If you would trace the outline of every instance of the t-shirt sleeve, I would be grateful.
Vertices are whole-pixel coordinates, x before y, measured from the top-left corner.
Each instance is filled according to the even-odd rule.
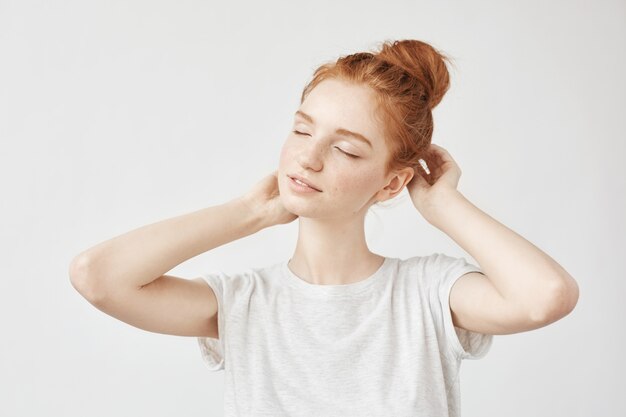
[[[218,329],[219,339],[208,337],[197,337],[197,341],[200,349],[201,356],[204,362],[211,371],[219,371],[225,368],[224,342],[225,338],[225,328],[224,324],[226,315],[224,307],[224,285],[225,274],[221,272],[210,272],[200,275],[204,280],[214,291],[218,304]]]
[[[463,258],[457,258],[436,252],[428,257],[425,270],[426,278],[430,285],[429,298],[434,319],[440,336],[448,350],[456,357],[460,359],[481,359],[489,351],[493,341],[493,335],[474,332],[454,326],[449,301],[451,289],[458,278],[469,272],[483,272],[479,267],[468,262]]]

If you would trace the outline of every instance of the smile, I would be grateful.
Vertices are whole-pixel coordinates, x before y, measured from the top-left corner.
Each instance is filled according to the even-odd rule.
[[[311,187],[300,181],[291,177],[288,177],[291,188],[295,191],[301,193],[314,193],[321,192],[321,191]]]

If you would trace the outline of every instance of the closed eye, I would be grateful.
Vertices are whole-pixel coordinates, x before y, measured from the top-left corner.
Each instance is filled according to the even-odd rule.
[[[344,154],[349,157],[355,159],[360,157],[349,153],[348,153],[344,151],[340,148],[338,147],[334,147]],[[310,136],[310,135],[295,130],[291,131],[296,134]]]

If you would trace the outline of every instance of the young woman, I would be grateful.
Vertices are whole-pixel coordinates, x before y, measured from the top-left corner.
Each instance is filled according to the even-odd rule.
[[[160,333],[197,337],[203,358],[212,370],[225,370],[225,404],[227,416],[460,416],[459,370],[462,359],[484,357],[491,345],[493,336],[522,332],[542,327],[567,315],[578,301],[578,287],[574,279],[547,254],[473,205],[456,189],[462,171],[445,148],[431,144],[433,128],[432,112],[450,85],[445,56],[426,43],[415,40],[384,42],[377,53],[355,53],[319,67],[303,92],[291,131],[282,148],[279,167],[245,194],[226,203],[151,224],[99,244],[76,257],[69,269],[73,286],[101,311],[139,328]],[[406,187],[417,213],[449,236],[478,261],[480,267],[441,253],[402,259],[371,253],[365,240],[364,221],[370,206],[395,197]],[[290,260],[233,274],[212,271],[193,281],[164,274],[179,264],[206,251],[274,225],[299,220],[299,236]]]

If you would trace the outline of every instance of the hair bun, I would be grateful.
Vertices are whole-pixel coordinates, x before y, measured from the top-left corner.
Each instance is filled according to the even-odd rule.
[[[427,43],[417,40],[411,39],[407,40],[387,41],[383,42],[377,55],[378,58],[388,62],[399,67],[411,76],[417,79],[422,89],[419,95],[419,99],[431,110],[440,102],[450,86],[449,73],[446,64],[449,58]]]

